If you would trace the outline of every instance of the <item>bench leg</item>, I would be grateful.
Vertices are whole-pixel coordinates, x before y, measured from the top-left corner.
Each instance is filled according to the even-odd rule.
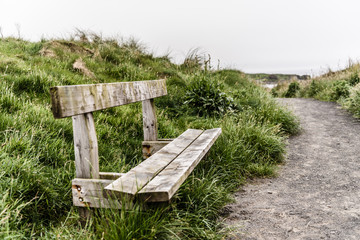
[[[82,226],[85,226],[88,220],[90,219],[91,215],[91,210],[87,208],[83,207],[78,207],[78,210],[80,218],[80,222]]]
[[[100,178],[99,173],[98,147],[95,125],[92,113],[84,113],[86,114],[77,115],[72,117],[73,121],[74,144],[75,154],[76,177],[81,178],[89,178],[98,179]],[[83,222],[90,218],[91,214],[89,209],[80,206],[79,210],[79,214]]]

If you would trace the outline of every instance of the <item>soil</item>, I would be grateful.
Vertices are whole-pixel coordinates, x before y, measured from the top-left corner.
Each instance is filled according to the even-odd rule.
[[[224,208],[228,214],[224,222],[234,228],[229,239],[346,239],[360,239],[360,122],[334,103],[322,102],[310,99],[279,99],[280,103],[286,105],[299,117],[302,129],[299,135],[291,137],[288,142],[288,154],[286,162],[279,168],[278,177],[271,179],[264,179],[256,180],[243,187],[240,191],[235,194],[236,202]]]

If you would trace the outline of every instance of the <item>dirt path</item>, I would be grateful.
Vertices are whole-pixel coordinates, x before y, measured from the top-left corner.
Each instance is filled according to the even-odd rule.
[[[360,239],[360,122],[344,111],[338,108],[336,104],[323,102],[307,99],[279,99],[282,103],[288,105],[300,119],[303,130],[301,134],[289,139],[287,163],[281,167],[278,178],[259,180],[244,187],[242,191],[236,194],[236,203],[228,206],[230,214],[225,221],[236,228],[232,239],[352,239],[356,240]]]

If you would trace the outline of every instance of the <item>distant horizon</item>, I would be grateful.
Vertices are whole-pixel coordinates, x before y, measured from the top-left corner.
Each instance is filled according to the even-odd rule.
[[[302,76],[303,75],[307,75],[313,77],[321,75],[327,72],[328,70],[328,68],[322,68],[318,69],[316,70],[318,71],[305,69],[299,70],[300,69],[294,70],[290,69],[286,70],[270,70],[260,71],[262,70],[256,71],[258,70],[243,71],[244,72],[250,74],[275,74],[294,75],[298,75]],[[345,66],[344,68],[336,69],[331,69],[332,71],[336,71],[347,68]],[[240,68],[239,70],[242,71],[242,70]]]
[[[294,73],[293,71],[283,72],[276,72],[278,71],[271,72],[273,71],[267,72],[263,72],[259,71],[261,72],[245,72],[243,73],[250,74],[269,74],[269,75],[271,74],[278,75],[276,74],[281,75],[296,75],[301,76],[305,75],[310,76],[310,74]]]

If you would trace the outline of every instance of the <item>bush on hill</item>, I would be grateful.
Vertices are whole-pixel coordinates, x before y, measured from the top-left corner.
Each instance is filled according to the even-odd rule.
[[[290,83],[290,84],[286,93],[285,92],[285,97],[289,98],[294,97],[295,97],[297,93],[300,89],[300,86],[298,82],[294,82]]]

